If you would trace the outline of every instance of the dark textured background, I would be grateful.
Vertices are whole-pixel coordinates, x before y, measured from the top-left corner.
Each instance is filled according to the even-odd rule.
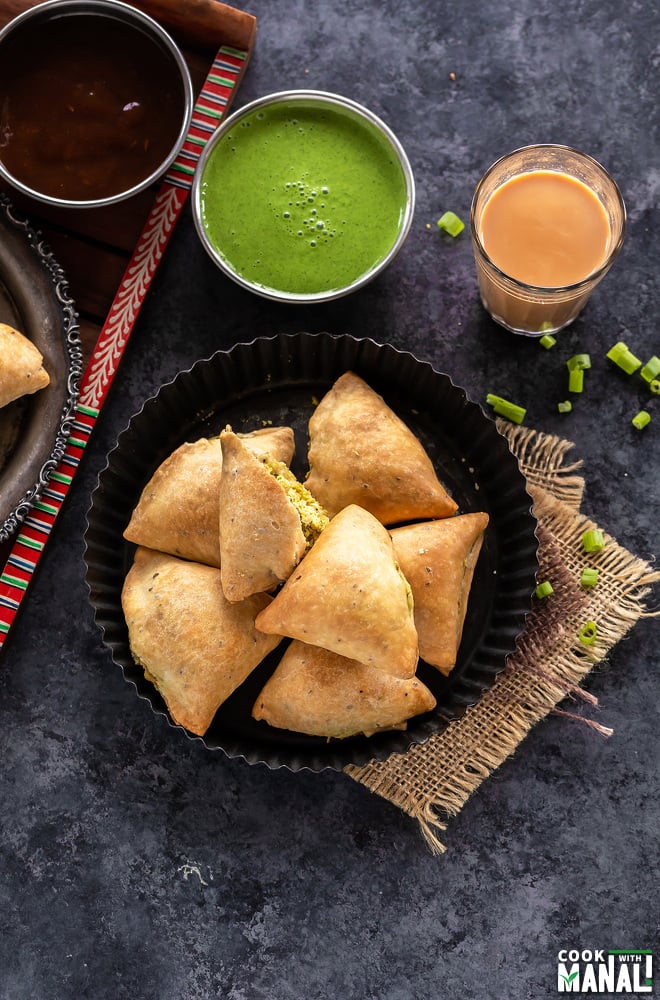
[[[652,560],[658,544],[660,413],[653,399],[653,422],[642,435],[630,428],[629,418],[648,398],[639,385],[608,370],[603,353],[622,338],[643,358],[660,353],[658,322],[660,13],[652,0],[521,0],[517,3],[351,0],[255,0],[247,8],[259,18],[258,45],[235,106],[273,90],[306,87],[338,91],[369,106],[395,130],[409,154],[417,184],[417,212],[407,245],[385,275],[357,295],[320,308],[285,308],[236,289],[216,271],[198,244],[188,214],[178,227],[29,597],[0,661],[0,997],[4,1000],[70,1000],[77,997],[146,1000],[350,1000],[420,1000],[431,997],[538,1000],[556,996],[556,958],[559,948],[655,948],[658,956],[658,622],[642,621],[589,680],[588,687],[601,701],[599,720],[616,730],[611,740],[557,716],[541,723],[448,827],[446,856],[433,859],[408,817],[340,774],[272,772],[206,752],[153,716],[111,664],[86,601],[82,538],[89,495],[108,449],[143,399],[195,359],[259,335],[303,330],[368,335],[412,352],[447,372],[479,402],[489,390],[527,404],[529,425],[573,438],[587,480],[584,510],[639,556]],[[619,180],[630,216],[622,257],[554,352],[495,328],[479,305],[467,232],[454,241],[437,232],[434,221],[449,207],[467,219],[474,184],[491,161],[514,147],[539,140],[572,144],[596,156]],[[554,412],[565,385],[563,359],[578,350],[593,354],[587,390],[568,418]]]

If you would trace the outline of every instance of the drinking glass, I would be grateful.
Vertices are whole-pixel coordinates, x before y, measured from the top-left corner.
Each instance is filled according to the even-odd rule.
[[[609,270],[622,247],[626,224],[626,210],[620,190],[606,169],[589,155],[567,146],[555,144],[538,144],[519,148],[497,160],[486,172],[477,185],[471,207],[470,228],[481,299],[486,310],[497,323],[515,333],[531,336],[540,336],[558,331],[572,322],[583,308],[594,289]],[[572,177],[588,187],[599,200],[606,214],[609,230],[603,259],[596,269],[579,281],[559,287],[549,287],[529,284],[506,273],[493,262],[484,246],[481,227],[484,210],[493,194],[501,185],[523,174],[536,171],[553,171]]]

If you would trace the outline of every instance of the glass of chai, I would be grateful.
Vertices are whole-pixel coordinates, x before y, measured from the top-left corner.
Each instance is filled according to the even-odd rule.
[[[476,187],[471,209],[471,234],[482,303],[493,319],[512,332],[536,337],[555,332],[573,322],[596,286],[611,267],[623,244],[627,215],[620,189],[605,169],[593,157],[557,143],[525,146],[499,159],[488,169]]]

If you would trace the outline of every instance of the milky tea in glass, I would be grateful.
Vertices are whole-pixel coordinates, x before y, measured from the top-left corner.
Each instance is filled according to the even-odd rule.
[[[471,210],[471,233],[482,303],[494,320],[513,332],[534,336],[555,332],[572,322],[585,304],[592,291],[611,266],[622,245],[625,231],[625,208],[619,188],[604,168],[589,156],[562,145],[534,145],[515,150],[492,165],[476,187]]]

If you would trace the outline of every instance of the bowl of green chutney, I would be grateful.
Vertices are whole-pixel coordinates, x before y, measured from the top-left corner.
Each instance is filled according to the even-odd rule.
[[[217,129],[204,148],[193,178],[192,205],[195,227],[204,248],[221,271],[243,287],[266,298],[291,303],[314,303],[338,298],[365,285],[388,266],[406,241],[414,213],[415,187],[411,167],[402,145],[386,124],[371,111],[344,96],[313,90],[292,90],[271,94],[253,101],[231,115]]]

